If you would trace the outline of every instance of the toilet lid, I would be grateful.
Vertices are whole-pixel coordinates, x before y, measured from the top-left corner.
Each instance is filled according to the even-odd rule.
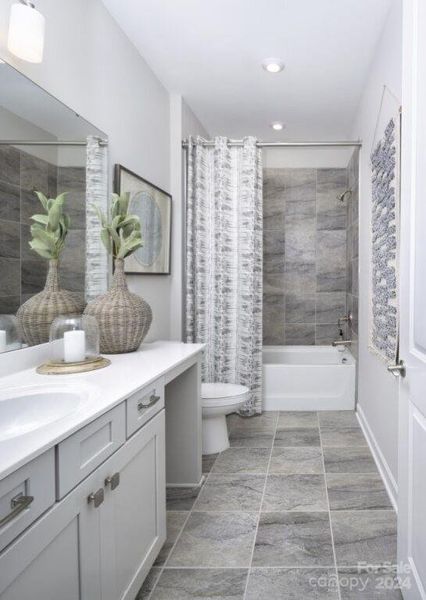
[[[204,399],[216,399],[233,397],[243,395],[248,393],[249,389],[243,385],[224,383],[202,383],[201,388],[201,397]]]

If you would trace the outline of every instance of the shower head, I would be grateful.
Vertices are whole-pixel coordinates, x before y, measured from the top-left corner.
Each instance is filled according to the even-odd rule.
[[[337,194],[337,198],[340,202],[344,202],[346,199],[347,198],[351,198],[352,194],[352,189],[347,189],[342,193],[338,195]]]

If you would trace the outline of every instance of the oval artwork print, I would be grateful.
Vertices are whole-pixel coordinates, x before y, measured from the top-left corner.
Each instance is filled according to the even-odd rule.
[[[146,267],[152,266],[161,253],[163,239],[162,232],[161,213],[157,201],[152,195],[144,191],[135,194],[132,199],[132,213],[137,215],[140,218],[143,246],[136,251],[134,255],[135,259],[142,265]]]

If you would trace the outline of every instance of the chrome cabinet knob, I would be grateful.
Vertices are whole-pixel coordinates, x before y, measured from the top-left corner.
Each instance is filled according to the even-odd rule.
[[[106,477],[105,482],[104,480],[105,487],[111,486],[110,487],[110,489],[113,490],[117,488],[119,486],[120,482],[120,474],[117,472],[111,476]]]
[[[97,508],[103,503],[104,499],[104,490],[105,489],[101,488],[95,492],[91,493],[88,497],[88,502],[90,505],[92,502],[94,507]]]

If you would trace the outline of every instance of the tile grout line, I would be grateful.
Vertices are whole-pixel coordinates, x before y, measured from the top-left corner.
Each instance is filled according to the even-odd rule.
[[[267,484],[269,472],[273,451],[275,438],[277,430],[280,411],[277,411],[271,448],[268,462],[263,490],[259,508],[257,524],[253,541],[252,550],[250,560],[248,567],[247,574],[246,583],[243,596],[243,600],[246,600],[249,581],[253,560],[256,542],[257,537],[258,533],[264,498],[266,491]]]
[[[319,413],[317,412],[318,427],[319,433],[321,453],[321,457],[323,466],[324,480],[325,487],[326,499],[328,510],[330,529],[332,546],[334,561],[336,579],[337,591],[337,596],[338,600],[341,600],[341,592],[340,588],[337,561],[333,531],[331,513],[329,497],[328,492],[326,472],[324,454],[324,449],[322,441],[321,428],[319,416]]]
[[[178,541],[189,518],[191,511],[189,511],[187,516],[177,537],[171,548],[167,557],[163,564],[156,567],[155,563],[151,568],[159,568],[160,572],[151,591],[149,593],[146,600],[150,600],[165,569],[169,559]],[[168,512],[180,512],[178,511],[166,511],[166,516]]]
[[[192,513],[194,507],[197,501],[202,488],[207,482],[211,473],[211,471],[217,459],[217,456],[210,470],[207,474],[202,473],[205,477],[197,496],[188,513],[177,536],[175,541],[172,546],[162,566],[156,567],[155,564],[150,568],[160,568],[160,572],[152,589],[148,595],[146,600],[150,600],[163,574],[165,569],[168,568],[167,565],[172,554],[181,536]],[[166,511],[166,517],[168,512],[186,512],[184,511]]]

